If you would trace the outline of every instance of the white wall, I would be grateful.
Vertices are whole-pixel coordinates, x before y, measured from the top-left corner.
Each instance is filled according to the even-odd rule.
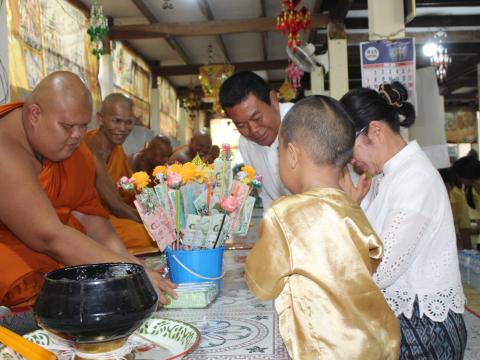
[[[9,76],[8,71],[9,67],[8,56],[8,36],[7,17],[6,8],[8,0],[0,0],[0,66],[0,104],[8,103],[10,99],[9,92]]]

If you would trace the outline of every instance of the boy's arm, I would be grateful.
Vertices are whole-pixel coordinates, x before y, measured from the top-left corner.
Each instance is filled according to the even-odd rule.
[[[292,273],[292,268],[290,250],[282,228],[273,209],[271,209],[265,214],[260,227],[259,234],[259,238],[255,245],[247,257],[245,269],[245,276],[247,284],[251,292],[258,298],[262,300],[268,300],[276,298],[281,292],[285,284],[286,277]]]

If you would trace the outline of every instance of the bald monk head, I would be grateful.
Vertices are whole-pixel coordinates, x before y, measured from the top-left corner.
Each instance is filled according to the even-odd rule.
[[[169,163],[173,163],[177,162],[182,163],[188,162],[193,160],[197,153],[198,153],[203,160],[204,161],[208,162],[212,142],[211,138],[209,134],[206,130],[201,130],[194,133],[188,145],[183,145],[177,148],[169,159]]]
[[[161,134],[154,137],[148,144],[144,152],[146,160],[154,166],[159,165],[164,165],[168,163],[168,160],[172,153],[172,147],[170,139],[166,136]]]
[[[96,115],[100,125],[100,130],[104,135],[111,145],[122,145],[132,130],[136,120],[133,110],[133,101],[121,93],[112,93],[106,97],[103,101],[101,109]]]
[[[201,130],[194,133],[189,143],[189,148],[190,154],[194,157],[198,153],[202,158],[209,155],[211,149],[212,143],[211,138],[209,134],[206,130]]]
[[[172,148],[170,139],[166,136],[162,134],[156,136],[150,140],[146,148],[132,155],[130,158],[132,170],[135,172],[140,171],[145,171],[150,174],[156,165],[164,165],[169,162],[169,158],[172,154]]]
[[[22,112],[22,119],[28,141],[37,158],[45,158],[57,162],[67,159],[77,149],[83,138],[92,116],[92,99],[89,91],[78,76],[70,72],[60,71],[49,75],[41,81],[25,101]]]

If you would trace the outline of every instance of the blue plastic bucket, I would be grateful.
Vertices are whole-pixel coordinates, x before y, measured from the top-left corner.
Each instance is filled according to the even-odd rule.
[[[224,247],[201,250],[193,250],[189,251],[166,249],[167,261],[170,278],[174,283],[182,283],[203,282],[212,281],[216,283],[218,289],[220,289],[220,283],[223,276],[222,270]]]

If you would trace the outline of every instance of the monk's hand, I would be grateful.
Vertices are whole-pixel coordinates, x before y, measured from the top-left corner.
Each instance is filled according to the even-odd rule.
[[[340,179],[339,183],[342,190],[346,193],[355,201],[360,204],[363,199],[368,192],[370,188],[372,180],[370,176],[365,173],[360,176],[356,187],[353,183],[349,170],[347,166],[343,170],[343,175]]]
[[[177,286],[177,285],[166,279],[160,274],[150,269],[145,269],[153,285],[157,292],[159,299],[162,304],[168,304],[169,300],[166,298],[165,293],[169,294],[173,298],[177,300],[178,296],[174,290]]]

